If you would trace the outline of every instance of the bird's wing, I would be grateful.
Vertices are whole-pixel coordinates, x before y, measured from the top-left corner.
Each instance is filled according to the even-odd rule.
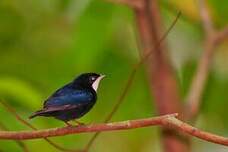
[[[47,107],[41,110],[41,111],[46,113],[50,112],[54,112],[61,111],[69,110],[82,106],[88,104],[86,103],[79,103],[81,104],[70,105],[72,104],[61,105],[57,106]]]
[[[37,111],[30,116],[29,118],[31,119],[37,116],[50,116],[54,114],[52,113],[58,112],[56,113],[63,111],[71,110],[84,105],[89,104],[87,103],[82,103],[75,105],[71,105],[69,104],[56,106],[46,107],[44,109]]]
[[[63,94],[59,96],[51,96],[44,104],[44,108],[53,107],[63,106],[67,105],[76,106],[81,104],[85,104],[89,103],[95,99],[95,97],[91,92],[80,90],[75,90],[73,91],[69,91],[64,94]]]

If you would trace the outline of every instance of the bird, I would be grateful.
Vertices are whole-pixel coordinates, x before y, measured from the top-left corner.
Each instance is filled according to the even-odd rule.
[[[64,122],[69,126],[73,126],[68,121],[75,120],[79,125],[83,124],[78,121],[77,120],[89,112],[96,102],[97,98],[97,90],[100,82],[105,76],[105,75],[94,73],[83,73],[77,77],[71,82],[67,84],[53,93],[53,94],[44,101],[43,107],[42,109],[35,112],[29,117],[31,119],[38,116],[51,117],[53,117]]]

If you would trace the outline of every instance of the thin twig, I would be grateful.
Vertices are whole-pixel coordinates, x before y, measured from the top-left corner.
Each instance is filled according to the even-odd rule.
[[[115,114],[119,107],[122,103],[123,102],[125,97],[128,92],[128,91],[132,84],[132,82],[139,67],[148,60],[151,55],[152,55],[153,51],[152,50],[150,51],[142,57],[140,61],[135,65],[130,74],[126,84],[121,94],[117,100],[115,105],[111,112],[110,112],[104,121],[105,123],[110,121],[114,114]],[[160,46],[161,44],[168,35],[173,28],[177,22],[181,14],[179,11],[176,17],[172,23],[159,40],[156,44],[153,49]],[[97,137],[99,136],[100,132],[96,132],[91,138],[88,143],[85,147],[83,151],[88,151],[94,142]]]
[[[122,121],[118,122],[106,123],[94,124],[81,126],[69,127],[55,128],[47,129],[32,131],[0,131],[0,139],[19,140],[24,140],[42,138],[52,137],[59,136],[63,136],[73,134],[87,133],[96,132],[103,131],[101,132],[109,131],[126,130],[146,127],[159,125],[166,128],[172,128],[177,129],[177,130],[203,140],[222,145],[228,146],[228,138],[224,137],[204,131],[202,131],[188,124],[183,122],[176,118],[178,114],[176,112],[175,114],[171,114],[155,117],[141,119]]]
[[[21,149],[25,152],[29,152],[29,149],[28,148],[24,142],[19,140],[15,140],[15,141]],[[1,122],[0,124],[0,128],[3,130],[8,131],[8,130],[5,125],[4,126]]]
[[[37,128],[32,125],[27,121],[25,120],[18,114],[17,113],[16,111],[2,100],[0,103],[4,106],[6,110],[14,116],[15,116],[16,119],[23,124],[27,126],[33,130],[38,130]],[[67,149],[55,143],[49,139],[48,138],[44,138],[45,142],[46,141],[51,145],[57,149],[61,151],[70,152],[80,152],[80,150]]]

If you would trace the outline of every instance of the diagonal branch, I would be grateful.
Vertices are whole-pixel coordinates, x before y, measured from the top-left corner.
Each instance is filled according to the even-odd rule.
[[[215,31],[209,12],[207,6],[205,2],[205,0],[198,0],[199,2],[199,10],[201,18],[201,21],[206,35],[210,36],[211,34],[212,36]]]
[[[38,130],[37,128],[32,125],[27,121],[25,120],[18,114],[17,113],[14,109],[7,104],[5,103],[7,102],[1,101],[0,103],[4,106],[6,110],[14,116],[15,116],[16,119],[23,124],[27,126],[33,130]],[[75,150],[67,149],[55,143],[49,139],[48,138],[44,138],[45,142],[46,141],[51,145],[57,149],[61,151],[70,152],[79,152],[81,151]]]
[[[141,0],[144,4],[144,8],[135,11],[135,15],[137,24],[138,31],[141,42],[141,48],[139,51],[143,54],[151,51],[153,53],[150,59],[146,64],[146,69],[148,74],[149,84],[151,89],[151,93],[155,99],[154,101],[156,109],[159,114],[164,114],[176,112],[180,113],[180,118],[182,118],[182,103],[180,99],[180,95],[178,87],[178,83],[177,83],[173,68],[169,60],[167,47],[164,43],[160,46],[154,48],[156,49],[151,49],[158,41],[161,36],[162,26],[162,22],[161,13],[159,7],[159,0]],[[187,137],[183,137],[181,134],[177,134],[176,130],[169,129],[166,128],[161,130],[161,137],[162,147],[165,152],[187,152],[189,149],[189,140]]]
[[[141,0],[106,0],[106,1],[116,4],[126,5],[127,6],[134,9],[141,9],[143,6]]]
[[[199,108],[201,104],[201,97],[208,78],[210,67],[210,65],[213,59],[213,55],[216,48],[220,43],[228,37],[228,27],[227,27],[220,31],[219,32],[213,27],[211,19],[205,3],[205,0],[199,0],[199,9],[201,17],[202,25],[205,32],[205,36],[206,36],[204,44],[204,49],[200,60],[199,61],[196,73],[195,74],[192,81],[189,92],[186,98],[186,103],[187,101],[186,108],[186,115],[187,119],[194,119],[198,113],[199,112]]]
[[[156,45],[159,41],[161,33],[161,20],[158,5],[156,0],[153,1],[149,0],[144,0],[144,9],[139,10],[135,11],[137,24],[138,26],[138,30],[140,34],[142,47],[141,50],[144,54],[148,52],[152,52],[150,60],[146,63],[149,75],[149,78],[151,82],[152,92],[154,94],[155,102],[157,109],[160,114],[165,114],[175,112],[181,112],[181,106],[177,84],[174,74],[172,70],[173,70],[168,60],[167,55],[165,51],[165,47],[162,43],[160,46]],[[155,46],[153,50],[153,45]]]
[[[178,130],[189,135],[193,136],[206,141],[222,145],[228,146],[228,138],[213,134],[208,132],[202,131],[188,124],[183,122],[176,118],[178,115],[177,113],[175,114],[171,114],[155,117],[141,119],[122,121],[118,122],[106,123],[97,124],[85,125],[73,127],[69,127],[57,128],[47,129],[32,131],[0,131],[0,139],[19,140],[33,139],[60,136],[68,135],[73,134],[86,133],[102,131],[102,132],[107,131],[127,130],[152,126],[159,126],[157,125],[167,128],[173,128]]]

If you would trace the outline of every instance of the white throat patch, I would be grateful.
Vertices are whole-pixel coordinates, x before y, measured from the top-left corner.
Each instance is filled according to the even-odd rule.
[[[102,75],[99,77],[93,82],[92,87],[97,93],[97,90],[99,86],[100,80],[102,80],[105,76],[106,75]]]

